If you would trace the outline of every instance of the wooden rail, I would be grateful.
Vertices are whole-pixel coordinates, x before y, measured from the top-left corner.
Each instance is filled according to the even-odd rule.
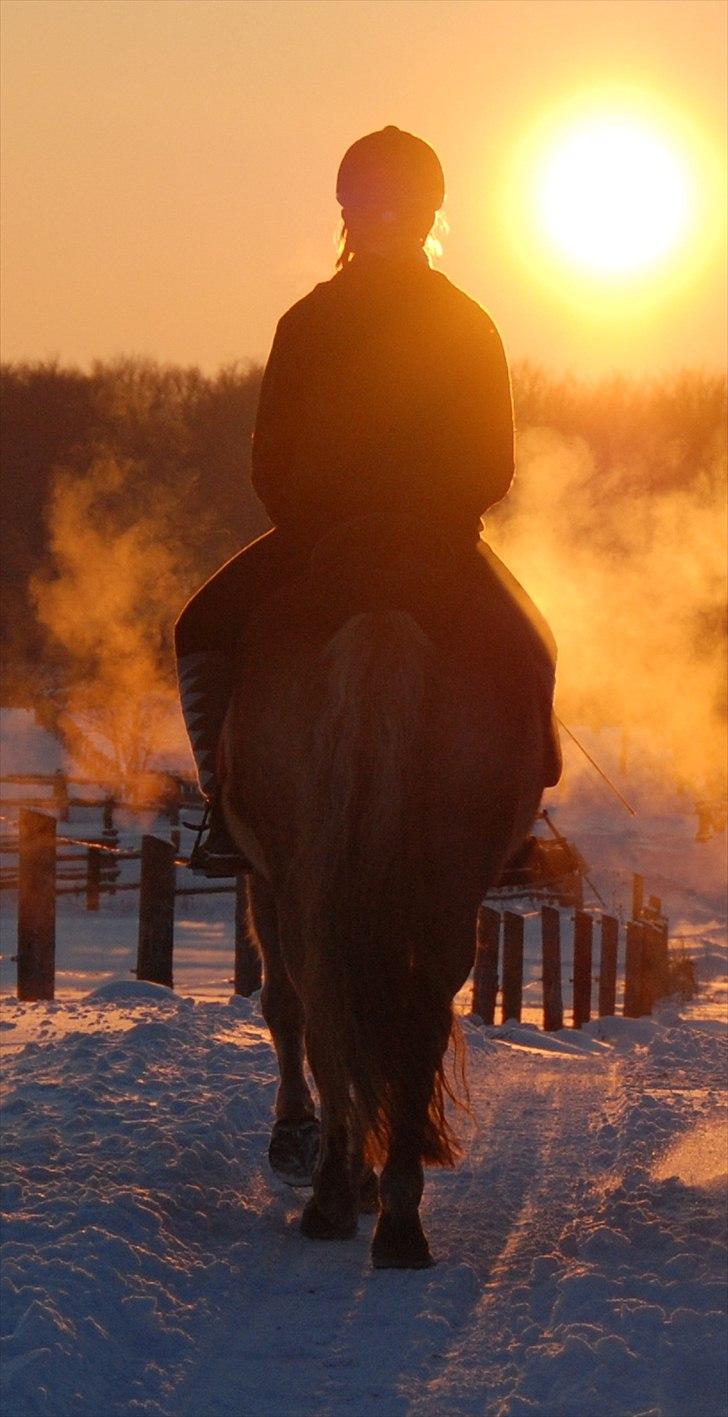
[[[147,811],[148,804],[121,798],[112,789],[101,787],[103,796],[82,797],[71,793],[72,788],[99,788],[98,782],[88,778],[68,776],[61,768],[50,774],[34,773],[0,774],[0,806],[9,805],[18,808],[53,811],[59,821],[68,821],[73,807],[102,809],[104,831],[112,830],[115,810],[119,809],[129,812]],[[145,775],[157,785],[158,791],[153,798],[160,812],[165,814],[173,827],[178,827],[180,810],[201,805],[201,798],[195,784],[191,780],[171,773],[159,772]],[[39,787],[48,789],[48,797],[5,797],[1,795],[4,783],[22,787]]]

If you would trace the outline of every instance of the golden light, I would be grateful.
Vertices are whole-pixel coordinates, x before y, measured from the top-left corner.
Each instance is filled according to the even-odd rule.
[[[536,177],[536,204],[543,230],[555,247],[582,268],[607,274],[642,270],[665,258],[685,234],[690,211],[691,185],[686,165],[680,154],[657,131],[631,117],[610,115],[588,119],[557,140]]]
[[[573,94],[545,111],[533,114],[515,144],[504,154],[496,198],[506,253],[519,264],[527,277],[543,285],[552,297],[603,324],[636,317],[690,285],[714,254],[724,226],[721,167],[705,136],[676,103],[634,86],[614,83]]]

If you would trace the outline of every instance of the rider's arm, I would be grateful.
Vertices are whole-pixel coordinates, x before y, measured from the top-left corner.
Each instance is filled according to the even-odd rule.
[[[301,419],[301,354],[296,341],[291,338],[290,324],[285,315],[279,322],[262,381],[252,446],[252,484],[272,521],[277,524],[290,520],[290,485],[292,470],[292,450],[296,442],[296,429]]]
[[[480,517],[508,492],[514,472],[514,432],[510,380],[502,343],[490,317],[479,305],[448,285],[439,287],[445,298],[438,316],[436,352],[416,419],[420,427],[422,477],[420,487],[423,518],[452,536],[477,537]]]
[[[514,473],[514,422],[510,378],[502,341],[494,326],[486,316],[487,328],[482,334],[481,355],[482,364],[479,373],[483,410],[484,489],[488,496],[487,507],[507,495]]]
[[[452,352],[451,388],[454,392],[454,405],[450,422],[452,436],[448,461],[454,494],[475,507],[479,515],[506,495],[514,474],[514,428],[510,380],[503,345],[495,327],[486,312],[472,308],[464,338],[459,338]]]

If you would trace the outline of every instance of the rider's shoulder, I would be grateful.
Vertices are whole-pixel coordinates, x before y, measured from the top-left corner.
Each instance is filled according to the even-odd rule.
[[[470,325],[482,334],[491,334],[498,337],[497,329],[493,320],[487,311],[472,297],[453,283],[441,271],[431,270],[433,291],[436,291],[441,302],[461,317],[464,323]]]
[[[304,296],[294,303],[280,318],[278,328],[285,330],[291,330],[308,321],[317,313],[326,308],[336,300],[337,292],[336,285],[340,272],[330,279],[319,283]]]
[[[286,311],[279,321],[279,332],[293,336],[300,330],[302,334],[312,326],[345,316],[352,306],[361,303],[360,283],[354,279],[357,273],[347,266],[327,280],[319,283]],[[423,302],[439,310],[441,317],[476,339],[499,341],[499,335],[491,316],[478,302],[454,284],[441,272],[426,266],[417,282]]]

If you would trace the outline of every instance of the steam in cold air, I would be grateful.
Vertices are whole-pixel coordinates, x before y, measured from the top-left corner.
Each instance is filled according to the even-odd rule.
[[[170,506],[162,488],[153,512],[139,495],[134,464],[101,455],[83,477],[63,471],[55,475],[49,514],[50,544],[56,571],[49,577],[35,577],[31,587],[40,623],[49,631],[51,646],[61,658],[68,686],[59,727],[74,758],[88,774],[128,792],[134,792],[145,769],[163,753],[185,750],[184,732],[178,710],[170,657],[164,650],[165,632],[184,600],[184,555],[171,530]]]
[[[719,451],[685,491],[644,490],[636,468],[629,497],[625,497],[625,468],[616,466],[607,476],[596,473],[590,446],[581,438],[567,438],[545,427],[530,427],[519,438],[517,479],[509,498],[488,521],[487,537],[548,617],[558,643],[557,710],[569,725],[618,726],[633,736],[633,748],[647,771],[694,796],[716,796],[722,791],[725,768],[725,669],[723,624],[726,553],[724,534],[724,462]]]
[[[572,728],[618,726],[631,737],[632,755],[668,786],[684,787],[691,798],[720,796],[724,769],[725,714],[722,612],[725,573],[723,461],[719,448],[685,479],[671,471],[669,491],[657,475],[670,446],[663,426],[659,446],[651,447],[649,431],[628,437],[635,457],[596,467],[596,452],[586,439],[534,424],[533,412],[519,433],[517,478],[510,496],[487,519],[487,538],[547,615],[559,644],[557,711]],[[93,775],[127,788],[160,753],[176,752],[191,771],[172,670],[171,627],[185,599],[225,554],[208,535],[206,562],[199,560],[206,530],[185,499],[185,473],[178,470],[167,485],[131,459],[108,453],[95,456],[87,473],[57,472],[48,513],[53,573],[35,577],[31,592],[62,672],[65,705],[60,724],[73,755]],[[697,405],[700,428],[712,427],[714,418]],[[225,517],[214,504],[209,515],[223,526]]]

